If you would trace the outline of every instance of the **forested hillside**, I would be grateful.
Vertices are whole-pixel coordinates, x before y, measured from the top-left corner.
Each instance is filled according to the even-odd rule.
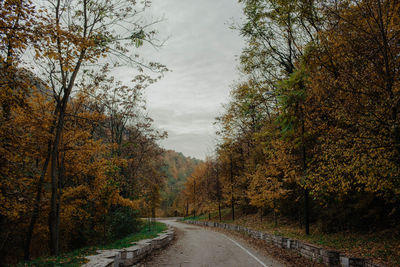
[[[200,160],[190,157],[185,157],[182,153],[176,152],[172,150],[168,150],[164,152],[162,157],[164,164],[161,168],[161,172],[165,174],[167,178],[167,181],[165,187],[161,193],[162,200],[161,205],[161,215],[173,216],[182,215],[175,212],[179,212],[176,206],[178,199],[178,193],[182,190],[187,179],[201,162]]]

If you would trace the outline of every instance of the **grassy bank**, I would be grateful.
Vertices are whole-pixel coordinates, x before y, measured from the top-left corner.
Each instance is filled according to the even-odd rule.
[[[112,249],[118,249],[127,247],[132,246],[132,243],[140,240],[152,238],[156,236],[163,231],[167,230],[167,226],[163,223],[157,222],[149,228],[147,224],[143,224],[143,226],[139,232],[130,235],[124,238],[105,245],[86,247],[67,253],[61,255],[57,257],[44,257],[33,260],[34,261],[20,263],[17,265],[18,267],[27,266],[43,267],[58,266],[75,267],[80,266],[86,262],[84,257],[90,255],[96,254],[96,250],[105,249],[103,250]]]
[[[245,215],[239,215],[235,221],[232,221],[229,210],[224,210],[222,218],[222,222],[240,225],[249,228],[295,239],[301,240],[328,248],[337,250],[343,253],[355,256],[373,259],[377,262],[389,266],[400,266],[400,229],[390,229],[383,231],[364,233],[345,232],[331,233],[324,233],[318,230],[317,226],[311,224],[310,235],[305,235],[304,231],[298,224],[280,217],[276,227],[272,216],[264,216],[261,221],[259,214]],[[208,214],[204,214],[196,217],[186,217],[185,220],[208,220]],[[211,213],[211,221],[219,221],[218,213]]]

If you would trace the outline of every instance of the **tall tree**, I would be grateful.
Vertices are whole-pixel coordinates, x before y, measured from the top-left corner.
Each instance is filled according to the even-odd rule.
[[[118,56],[121,62],[135,64],[141,71],[144,65],[136,61],[130,54],[130,48],[141,46],[144,41],[152,42],[155,31],[145,31],[147,25],[142,24],[135,19],[149,6],[149,2],[145,1],[140,4],[133,0],[128,0],[116,2],[91,0],[77,1],[64,1],[58,0],[43,3],[44,12],[46,16],[44,23],[40,30],[41,42],[35,45],[36,58],[42,72],[44,82],[49,85],[49,93],[55,102],[54,111],[54,120],[49,130],[53,137],[49,142],[48,154],[44,162],[42,176],[47,172],[48,165],[50,164],[50,170],[52,194],[51,199],[51,208],[49,216],[50,248],[52,254],[59,255],[59,220],[60,204],[58,200],[61,191],[58,175],[59,171],[58,166],[60,140],[62,139],[67,107],[74,88],[83,68],[102,63],[101,57]],[[148,67],[158,72],[165,69],[162,65],[155,63],[150,63]]]

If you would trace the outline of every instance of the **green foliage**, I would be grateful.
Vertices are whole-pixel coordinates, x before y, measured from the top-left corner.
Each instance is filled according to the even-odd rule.
[[[134,44],[135,44],[136,48],[138,48],[143,45],[143,42],[146,36],[145,37],[145,33],[143,29],[141,29],[141,30],[133,34],[132,33],[131,39]]]
[[[262,214],[267,210],[273,210],[275,222],[280,221],[279,217],[295,221],[305,227],[307,234],[311,224],[314,231],[329,233],[350,231],[365,232],[397,228],[400,215],[399,205],[400,147],[400,106],[399,102],[400,70],[398,57],[400,48],[397,44],[400,34],[400,5],[398,1],[361,1],[356,4],[350,1],[336,1],[238,0],[243,3],[245,17],[242,25],[238,27],[247,44],[241,56],[241,70],[246,80],[235,85],[223,114],[217,118],[219,142],[213,160],[221,182],[222,200],[210,197],[212,191],[207,186],[207,172],[202,171],[187,182],[187,187],[183,192],[183,206],[193,215],[230,207],[233,221],[239,209],[244,213],[254,213],[254,207]],[[389,251],[381,248],[382,257],[388,258]],[[193,219],[204,219],[204,215]]]
[[[153,224],[149,232],[149,229],[144,222],[141,222],[135,233],[129,235],[124,238],[102,245],[87,247],[73,251],[73,252],[63,254],[58,257],[47,257],[39,258],[29,262],[21,262],[15,266],[20,267],[26,266],[39,267],[51,267],[61,266],[72,267],[76,267],[80,266],[86,262],[85,256],[96,254],[96,250],[118,249],[128,247],[133,245],[133,243],[144,239],[148,239],[156,237],[160,233],[167,230],[167,226],[163,223],[157,222]]]
[[[280,109],[280,113],[277,117],[277,122],[281,129],[282,137],[285,138],[293,134],[300,126],[301,122],[304,117],[303,111],[304,109],[303,105],[306,98],[307,82],[307,75],[304,67],[300,67],[302,68],[297,69],[286,79],[279,81],[278,83],[276,95],[277,95],[278,103]]]
[[[121,238],[133,232],[137,232],[142,226],[142,222],[138,219],[137,214],[138,216],[138,210],[134,210],[129,207],[123,207],[119,207],[111,208],[111,212],[109,212],[108,216],[107,228],[109,239],[113,240]]]

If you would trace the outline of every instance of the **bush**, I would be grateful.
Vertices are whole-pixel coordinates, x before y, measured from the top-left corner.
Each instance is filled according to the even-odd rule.
[[[114,240],[119,239],[133,233],[138,232],[141,226],[142,222],[138,218],[138,212],[128,207],[116,206],[118,207],[113,207],[108,215],[108,221],[107,226],[108,224],[107,230],[108,228],[107,238],[110,240]]]

